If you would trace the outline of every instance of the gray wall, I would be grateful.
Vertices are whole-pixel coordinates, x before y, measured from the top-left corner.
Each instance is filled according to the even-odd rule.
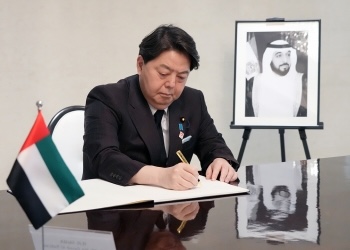
[[[321,70],[320,119],[325,125],[323,130],[307,130],[308,142],[312,158],[348,155],[350,151],[349,145],[350,133],[348,129],[348,113],[350,87],[348,74],[350,51],[347,46],[350,42],[349,28],[350,18],[348,11],[350,4],[347,0],[296,0],[292,1],[270,0],[168,0],[147,2],[138,0],[121,1],[113,0],[30,0],[0,0],[0,81],[1,145],[0,189],[8,188],[5,181],[16,157],[33,123],[37,113],[35,102],[41,99],[44,103],[43,113],[47,123],[58,110],[65,106],[85,103],[85,98],[89,90],[95,85],[113,82],[136,72],[136,59],[138,51],[138,45],[143,37],[160,24],[172,23],[183,28],[191,34],[196,41],[201,58],[201,65],[198,71],[193,71],[188,81],[188,85],[203,90],[209,110],[223,136],[236,156],[240,148],[243,130],[228,128],[232,119],[235,20],[264,20],[270,17],[283,17],[288,20],[321,19]],[[280,161],[279,135],[277,130],[253,130],[249,139],[243,159],[242,165]],[[285,136],[287,160],[304,159],[305,156],[298,132],[294,130],[287,130]]]

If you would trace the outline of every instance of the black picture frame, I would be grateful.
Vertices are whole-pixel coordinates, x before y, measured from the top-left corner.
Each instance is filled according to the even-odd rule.
[[[234,128],[323,128],[323,123],[319,121],[320,103],[320,42],[321,20],[311,20],[283,21],[277,21],[236,21],[235,46],[234,88],[233,99],[233,120],[230,127]]]

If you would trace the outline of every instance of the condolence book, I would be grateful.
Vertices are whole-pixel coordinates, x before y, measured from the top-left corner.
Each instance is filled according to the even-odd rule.
[[[244,194],[248,194],[249,190],[241,187],[218,181],[207,180],[204,176],[200,176],[200,182],[198,186],[189,190],[181,191],[171,190],[153,186],[143,185],[120,186],[100,179],[94,179],[81,181],[80,184],[85,194],[85,195],[64,209],[60,214],[92,210],[117,207],[132,206],[136,204],[149,203],[157,204],[183,201],[190,200],[214,198],[224,196]]]

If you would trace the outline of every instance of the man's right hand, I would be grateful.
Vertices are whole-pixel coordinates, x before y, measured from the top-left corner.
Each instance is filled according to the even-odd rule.
[[[161,168],[161,169],[158,181],[159,181],[159,185],[163,187],[168,189],[179,190],[185,190],[190,189],[198,185],[198,175],[199,177],[198,171],[194,167],[189,164],[185,163],[179,163],[171,167],[165,168]]]
[[[147,165],[140,169],[130,180],[130,184],[139,184],[160,186],[161,187],[174,190],[187,190],[192,188],[198,185],[198,178],[199,174],[196,168],[186,163],[179,163],[171,167],[165,168]]]

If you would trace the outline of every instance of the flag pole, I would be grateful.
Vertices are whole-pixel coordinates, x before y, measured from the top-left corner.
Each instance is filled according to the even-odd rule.
[[[38,111],[41,111],[43,104],[43,102],[39,100],[39,101],[36,102],[36,105],[38,109]]]

